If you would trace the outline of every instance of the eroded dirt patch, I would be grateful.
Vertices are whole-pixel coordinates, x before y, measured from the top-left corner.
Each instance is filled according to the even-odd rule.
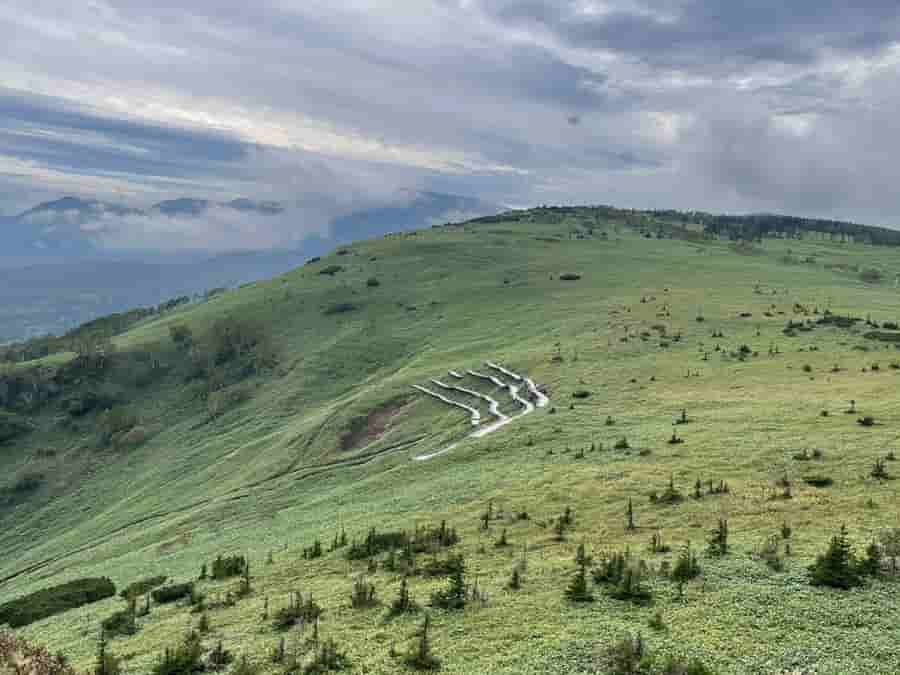
[[[414,398],[407,396],[398,396],[382,404],[366,414],[352,419],[347,430],[341,436],[340,449],[345,452],[361,448],[381,438],[389,429],[397,417],[401,415],[414,403]]]

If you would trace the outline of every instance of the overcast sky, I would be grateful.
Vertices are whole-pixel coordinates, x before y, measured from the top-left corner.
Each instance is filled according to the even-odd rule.
[[[767,210],[900,225],[900,113],[900,13],[895,0],[754,0],[581,1],[549,0],[130,0],[116,1],[6,0],[0,7],[0,213],[9,213],[63,193],[116,199],[140,205],[171,196],[247,197],[332,202],[388,193],[399,188],[423,188],[472,195],[507,204],[588,203],[736,211]]]

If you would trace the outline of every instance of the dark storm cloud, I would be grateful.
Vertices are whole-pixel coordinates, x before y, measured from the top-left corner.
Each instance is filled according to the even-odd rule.
[[[0,156],[41,163],[58,169],[82,172],[122,172],[137,175],[183,178],[229,172],[246,160],[250,152],[246,143],[236,139],[202,130],[188,130],[107,117],[76,109],[63,101],[0,90]]]
[[[652,1],[647,2],[603,3],[599,11],[585,11],[591,4],[569,0],[481,0],[480,4],[487,13],[500,22],[545,28],[566,43],[591,49],[608,49],[666,66],[693,66],[705,69],[732,66],[737,63],[760,62],[807,64],[815,61],[824,49],[871,53],[895,41],[900,27],[900,16],[896,3],[883,0],[865,0],[858,2],[798,0],[790,2],[778,0],[760,0],[753,2],[734,2],[730,0]]]
[[[75,109],[65,102],[46,97],[31,96],[26,93],[0,90],[0,116],[6,129],[39,129],[47,131],[86,132],[101,135],[114,143],[127,144],[137,144],[141,149],[150,150],[160,155],[169,154],[186,158],[213,161],[238,161],[246,158],[247,152],[246,144],[235,139],[202,130],[185,130],[170,126],[155,125],[107,117]]]
[[[8,40],[0,56],[0,166],[0,212],[29,199],[73,191],[89,197],[131,192],[145,201],[174,196],[244,195],[337,205],[382,198],[399,188],[448,189],[517,205],[551,201],[737,210],[781,210],[900,223],[900,202],[893,187],[900,177],[894,158],[900,151],[900,132],[894,111],[900,103],[900,15],[894,2],[867,0],[858,3],[697,0],[355,0],[338,3],[322,0],[198,1],[91,0],[88,4],[15,0],[0,9],[0,28]],[[328,220],[327,207],[316,207],[317,221]]]

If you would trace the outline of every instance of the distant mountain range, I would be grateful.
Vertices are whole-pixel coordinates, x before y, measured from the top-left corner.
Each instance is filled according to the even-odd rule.
[[[120,204],[68,196],[40,204],[12,217],[0,218],[0,264],[13,265],[33,263],[48,259],[58,261],[60,257],[69,261],[74,257],[104,255],[102,240],[122,219],[158,216],[190,218],[202,218],[214,207],[242,213],[269,216],[282,213],[286,208],[277,202],[263,202],[242,198],[226,202],[216,202],[204,199],[182,198],[162,201],[145,210]]]
[[[216,254],[112,250],[104,247],[104,237],[125,219],[158,216],[202,221],[213,209],[253,217],[268,218],[291,213],[291,204],[242,198],[224,202],[192,198],[172,199],[141,209],[121,204],[69,196],[40,204],[12,217],[0,217],[0,343],[50,333],[59,334],[83,322],[102,315],[159,302],[180,295],[196,293],[215,287],[229,287],[281,274],[341,244],[446,222],[456,222],[503,211],[502,207],[469,197],[429,192],[405,192],[389,203],[351,213],[332,220],[326,235],[310,236],[291,248]]]

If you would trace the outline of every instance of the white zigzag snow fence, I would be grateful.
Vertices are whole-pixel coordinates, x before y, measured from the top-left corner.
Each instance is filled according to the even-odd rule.
[[[481,427],[481,413],[475,408],[419,385],[413,385],[414,388],[445,403],[466,410],[470,413],[472,426],[478,427],[468,437],[479,438],[491,433],[517,419],[534,411],[536,407],[545,407],[549,402],[548,397],[544,395],[530,378],[522,376],[495,363],[488,361],[485,365],[518,383],[524,383],[535,403],[519,395],[522,385],[506,383],[497,377],[471,370],[465,371],[468,375],[489,381],[499,388],[506,389],[512,400],[522,407],[522,412],[517,415],[509,416],[501,412],[499,402],[491,396],[457,385],[450,385],[435,379],[429,380],[437,387],[445,391],[456,391],[487,402],[491,414],[496,420]],[[424,461],[445,454],[459,445],[459,441],[435,452],[418,455],[412,458],[417,461]],[[457,379],[463,379],[464,375],[450,369],[449,375]]]

